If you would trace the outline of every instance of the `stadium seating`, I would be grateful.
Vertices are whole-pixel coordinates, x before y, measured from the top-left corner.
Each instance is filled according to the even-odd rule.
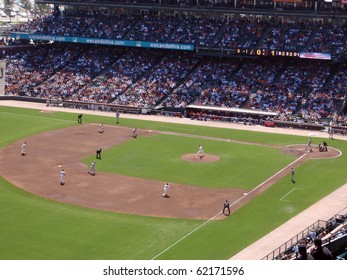
[[[231,121],[235,118],[251,116],[209,112],[202,107],[234,108],[265,112],[271,112],[277,114],[270,121],[281,121],[302,122],[325,125],[331,121],[338,126],[346,126],[346,111],[341,110],[346,93],[347,73],[345,60],[328,61],[266,56],[255,59],[243,56],[223,57],[200,55],[193,52],[156,50],[73,44],[54,43],[40,46],[21,55],[17,54],[10,57],[6,76],[6,95],[29,96],[69,101],[97,103],[152,109],[163,109],[167,112],[174,112],[196,118],[198,112],[184,112],[191,105],[200,106],[206,119]],[[238,48],[251,49],[255,48],[272,50],[293,51],[327,52],[335,55],[338,60],[347,53],[347,32],[346,25],[337,25],[309,20],[282,20],[274,21],[271,17],[257,18],[247,17],[226,19],[222,17],[196,15],[179,17],[152,12],[143,14],[139,13],[128,13],[123,10],[83,8],[79,9],[66,9],[15,27],[14,31],[38,34],[138,41],[184,43],[207,50],[216,48],[221,52]],[[258,116],[250,123],[259,123]],[[338,128],[337,133],[346,131]]]

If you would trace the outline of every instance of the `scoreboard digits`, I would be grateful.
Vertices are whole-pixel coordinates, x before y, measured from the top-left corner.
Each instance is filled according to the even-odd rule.
[[[236,54],[240,55],[259,56],[273,56],[292,57],[300,57],[300,52],[294,51],[284,51],[265,49],[255,49],[241,48],[237,48],[236,50]]]

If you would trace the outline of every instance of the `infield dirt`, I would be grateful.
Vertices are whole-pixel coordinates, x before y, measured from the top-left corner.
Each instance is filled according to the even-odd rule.
[[[94,177],[87,174],[88,166],[80,163],[80,159],[96,152],[96,140],[106,148],[129,140],[129,132],[126,128],[107,127],[108,133],[101,135],[96,132],[96,125],[88,124],[44,133],[23,139],[19,142],[14,143],[0,151],[0,160],[7,163],[0,165],[0,174],[7,180],[19,187],[46,198],[62,202],[75,204],[104,210],[154,216],[211,219],[220,219],[225,217],[221,213],[221,202],[226,198],[240,200],[237,205],[232,206],[233,211],[290,171],[291,165],[260,185],[256,191],[250,195],[245,196],[243,190],[209,190],[205,188],[172,184],[172,195],[169,200],[161,198],[164,182],[153,181],[111,174],[99,173]],[[236,260],[259,259],[272,250],[286,241],[301,230],[319,219],[328,219],[347,205],[347,183],[339,189],[242,251],[231,258]],[[144,116],[124,115],[120,118],[135,118],[172,123],[179,123],[275,133],[318,137],[327,138],[327,132],[316,132],[301,130],[277,128],[267,128],[259,126],[247,126],[239,124],[213,122],[209,121],[205,122],[160,116]],[[59,111],[76,113],[82,110],[74,109],[47,107],[43,104],[13,101],[1,101],[0,106],[8,106],[39,109],[44,114]],[[309,157],[334,157],[339,155],[338,151],[330,149],[328,153],[304,153],[305,144],[287,147],[282,147],[283,151],[303,158],[298,160],[297,164]],[[66,184],[62,188],[59,184],[59,169],[67,167]],[[28,144],[28,156],[22,157],[20,153],[20,147],[25,140]],[[105,112],[82,111],[89,114],[112,116],[112,114]],[[197,160],[193,154],[184,156],[184,160]],[[346,140],[346,136],[336,135],[335,139]],[[154,203],[147,203],[149,198]],[[147,131],[141,131],[145,136]],[[61,141],[63,139],[69,142]]]

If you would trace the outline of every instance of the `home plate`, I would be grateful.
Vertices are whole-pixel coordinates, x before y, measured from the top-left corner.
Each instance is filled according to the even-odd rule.
[[[56,166],[59,167],[63,167],[60,165]]]

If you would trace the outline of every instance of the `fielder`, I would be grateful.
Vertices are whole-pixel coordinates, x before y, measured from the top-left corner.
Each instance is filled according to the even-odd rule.
[[[26,142],[22,144],[21,151],[21,155],[24,156],[26,155]]]
[[[99,123],[98,129],[99,134],[100,133],[104,133],[104,126],[102,122],[100,125]]]
[[[137,138],[137,130],[135,127],[132,132],[132,136],[133,138]]]
[[[82,124],[82,118],[83,114],[79,114],[78,117],[78,123]]]
[[[291,181],[294,183],[295,182],[294,179],[295,172],[294,168],[291,168]]]
[[[312,138],[310,137],[308,141],[306,148],[305,146],[305,151],[307,151],[307,148],[309,152],[312,152]]]
[[[332,139],[333,141],[334,137],[334,129],[330,126],[328,130],[329,134],[329,139]]]
[[[201,159],[205,156],[204,151],[202,145],[199,145],[198,151],[196,155],[198,157]]]
[[[118,111],[116,113],[116,123],[119,124],[119,119],[120,115]]]
[[[162,195],[163,198],[169,198],[169,193],[168,195],[169,189],[170,187],[168,183],[165,184],[163,190],[164,188],[164,193]]]
[[[65,172],[63,168],[60,173],[60,185],[64,185],[65,183]]]
[[[95,161],[93,162],[92,162],[90,167],[88,171],[89,174],[94,176],[96,173],[95,165]]]

